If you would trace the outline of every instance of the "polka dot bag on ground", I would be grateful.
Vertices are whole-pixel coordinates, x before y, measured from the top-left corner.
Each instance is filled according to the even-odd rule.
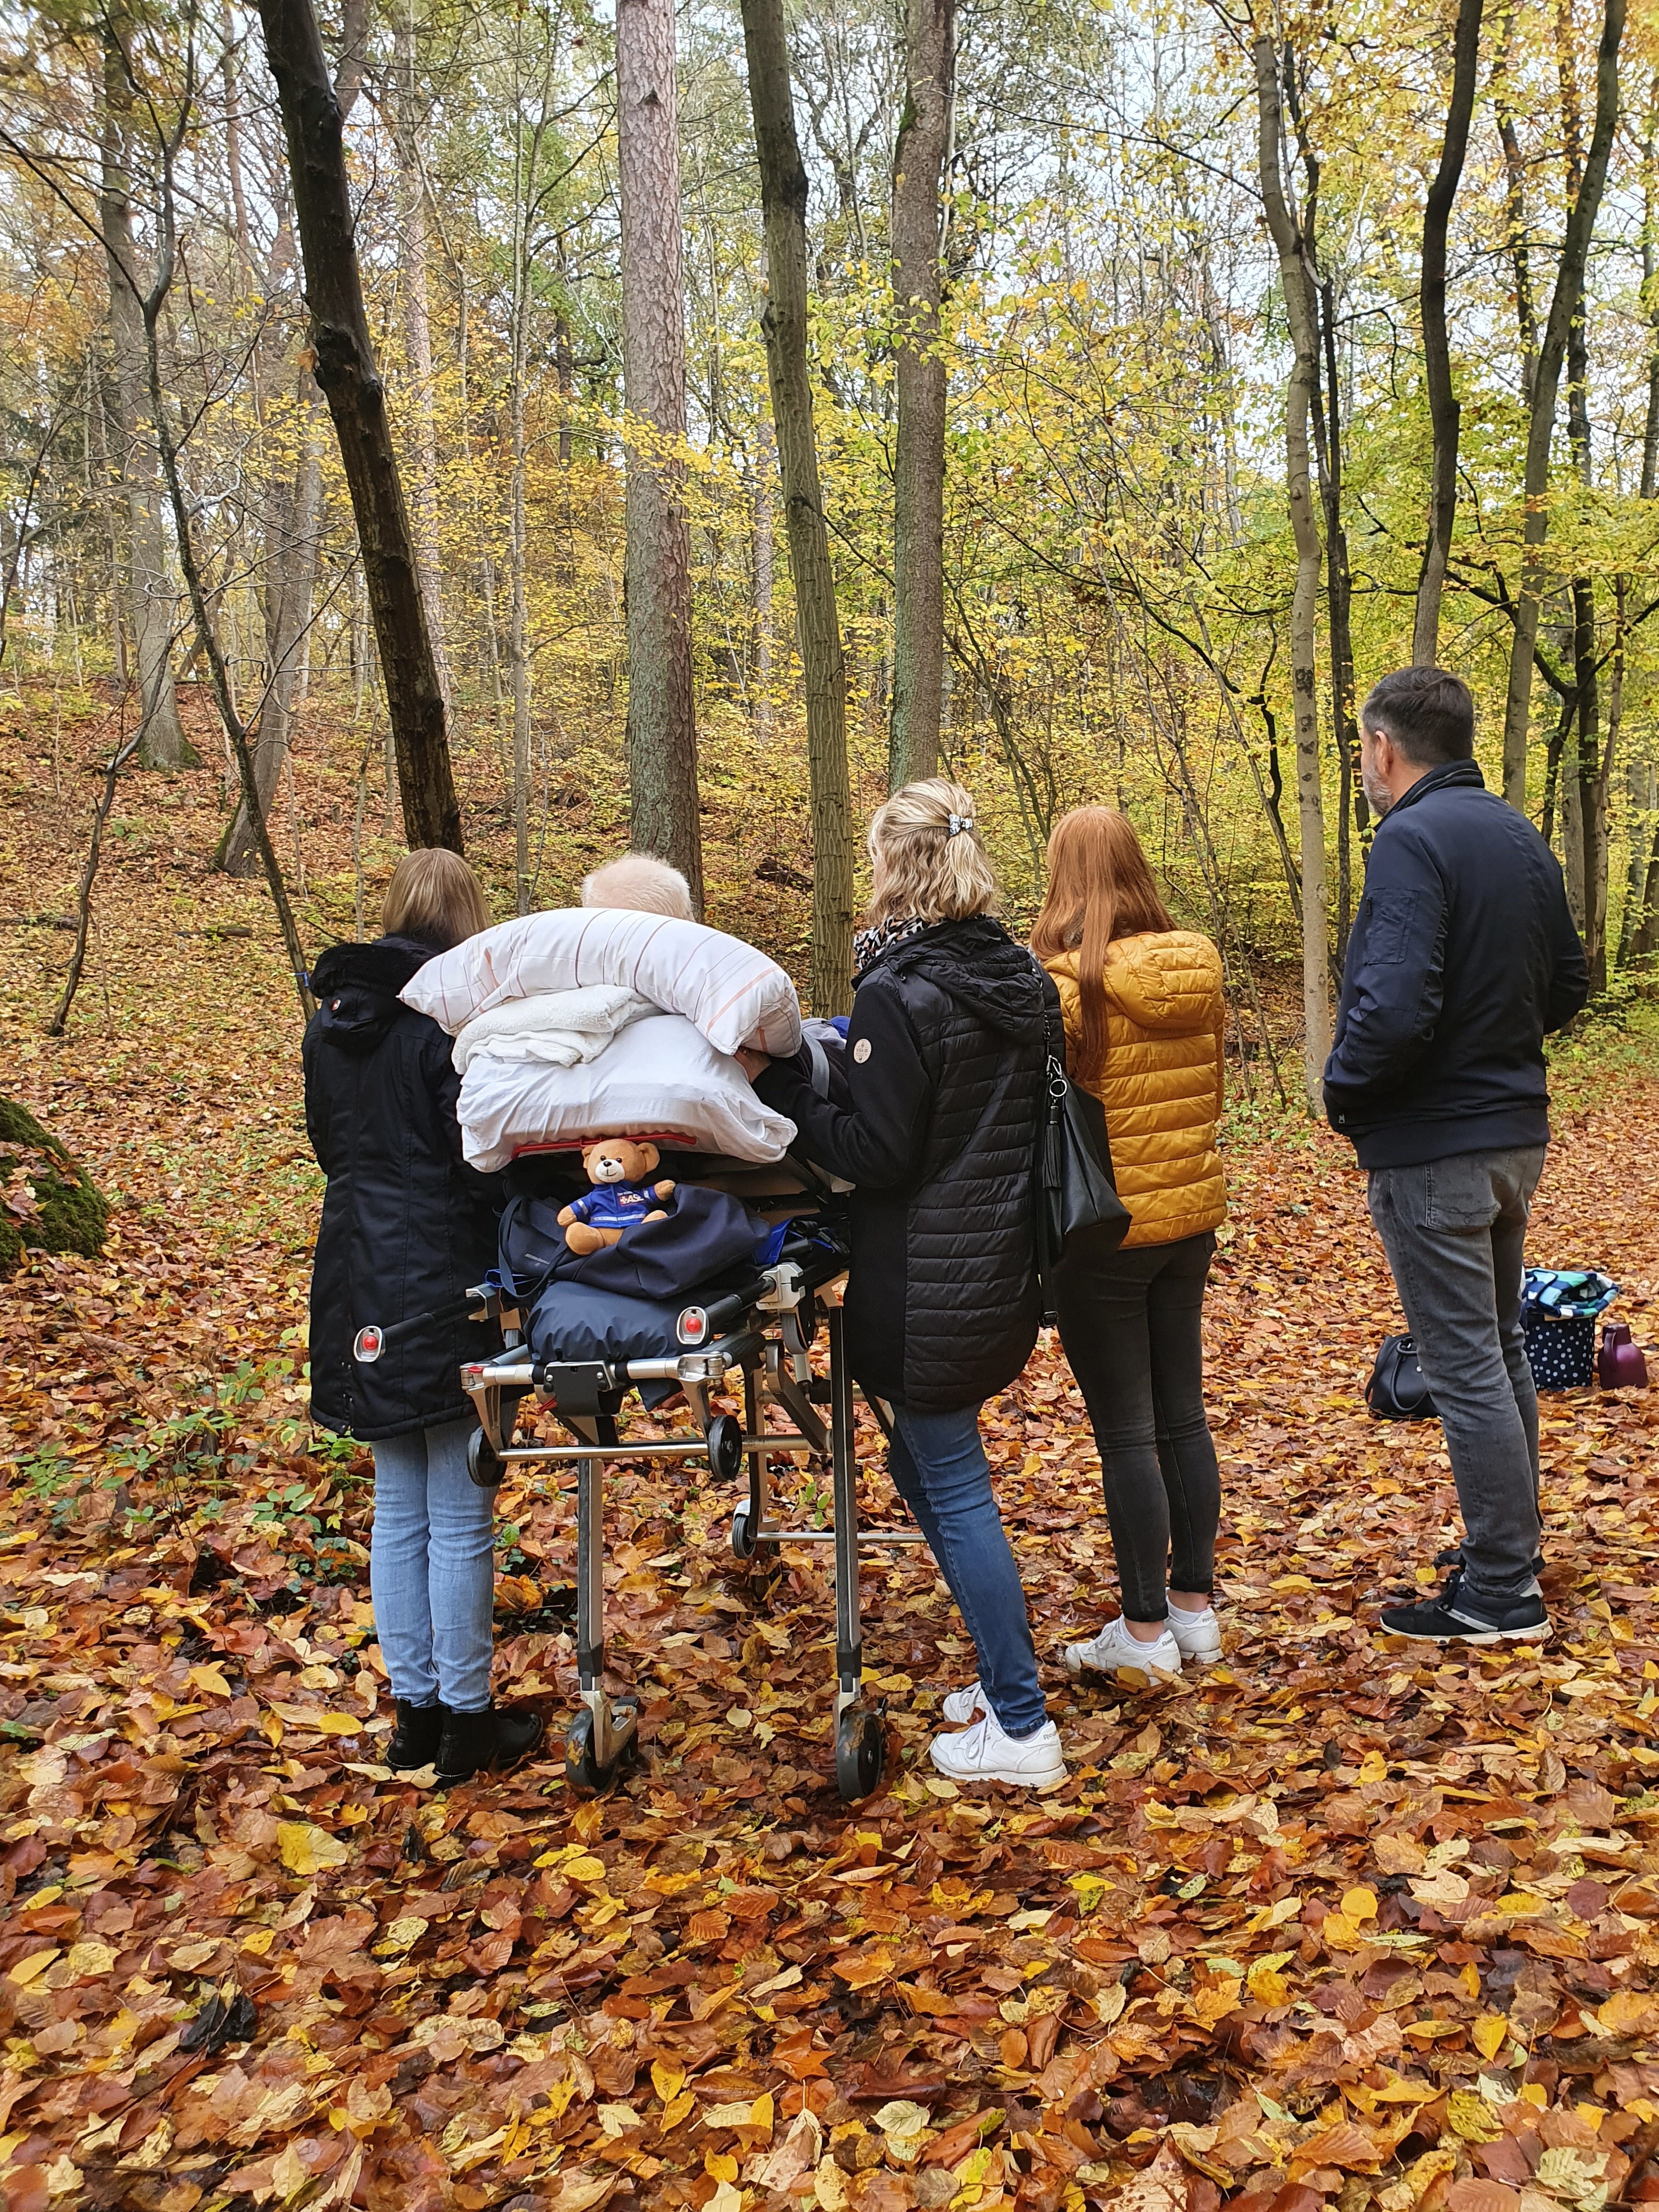
[[[1522,1316],[1526,1350],[1538,1389],[1555,1391],[1590,1387],[1595,1379],[1596,1319],[1617,1295],[1618,1285],[1604,1274],[1592,1270],[1528,1268],[1526,1273]]]

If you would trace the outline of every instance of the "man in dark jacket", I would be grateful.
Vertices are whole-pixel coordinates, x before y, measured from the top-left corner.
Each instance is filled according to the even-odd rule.
[[[1369,1179],[1368,1201],[1443,1430],[1467,1534],[1449,1581],[1437,1600],[1382,1612],[1389,1632],[1442,1642],[1541,1638],[1549,1630],[1540,1592],[1537,1402],[1520,1322],[1524,1235],[1549,1136],[1543,1037],[1569,1022],[1587,999],[1587,969],[1554,855],[1525,817],[1486,789],[1473,757],[1474,702],[1462,679],[1440,669],[1406,668],[1382,679],[1361,708],[1363,785],[1380,819],[1347,953],[1335,1038],[1323,1080],[1330,1122],[1352,1139]]]

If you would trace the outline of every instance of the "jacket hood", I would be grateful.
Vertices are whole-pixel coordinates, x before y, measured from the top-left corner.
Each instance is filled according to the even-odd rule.
[[[1176,931],[1149,933],[1115,940],[1109,946],[1103,978],[1109,1002],[1142,1030],[1182,1034],[1213,1027],[1215,1005],[1222,989],[1222,966],[1217,948],[1200,933]],[[1048,963],[1051,975],[1078,981],[1079,953],[1070,951]]]
[[[963,921],[943,922],[899,941],[881,954],[860,979],[860,984],[879,972],[896,976],[916,973],[975,1014],[988,1028],[1019,1043],[1034,1043],[1042,1036],[1044,997],[1041,969],[1029,951],[1012,939],[1001,923],[984,915]]]
[[[423,964],[435,956],[433,948],[410,938],[387,937],[371,943],[347,943],[331,947],[321,957],[311,975],[311,989],[319,1003],[315,1020],[320,1037],[347,1052],[365,1053],[375,1049],[404,1012],[398,994]]]

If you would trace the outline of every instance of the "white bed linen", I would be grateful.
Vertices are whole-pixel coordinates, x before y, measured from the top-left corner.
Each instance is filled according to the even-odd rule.
[[[503,1060],[534,1060],[570,1066],[598,1057],[623,1027],[659,1010],[638,994],[618,986],[594,986],[577,990],[541,993],[507,1001],[471,1019],[457,1035],[452,1054],[454,1066],[464,1075],[473,1059],[482,1053]]]
[[[746,1043],[775,1056],[791,1056],[801,1042],[797,994],[787,973],[767,956],[737,939],[699,924],[632,910],[578,908],[527,915],[482,932],[424,964],[401,994],[404,1003],[430,1016],[453,1036],[477,1017],[511,1000],[597,985],[627,988],[664,1010],[690,1020],[717,1052],[728,1054]]]
[[[458,1103],[465,1158],[482,1171],[495,1171],[527,1147],[613,1133],[682,1133],[696,1147],[757,1163],[779,1160],[795,1138],[795,1125],[760,1102],[734,1058],[715,1050],[694,1024],[680,1015],[656,1014],[631,1024],[593,1060],[567,1067],[531,1061],[507,1061],[480,1053],[464,1075]]]

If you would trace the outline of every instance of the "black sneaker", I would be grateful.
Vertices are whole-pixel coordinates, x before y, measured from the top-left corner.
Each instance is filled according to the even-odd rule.
[[[1535,1593],[1495,1607],[1468,1595],[1460,1574],[1455,1574],[1437,1597],[1420,1604],[1384,1608],[1379,1619],[1383,1632],[1440,1643],[1460,1641],[1482,1644],[1503,1641],[1543,1642],[1552,1632],[1542,1596]]]
[[[1465,1564],[1463,1552],[1461,1545],[1445,1548],[1437,1554],[1433,1563],[1435,1566],[1443,1569],[1462,1570]],[[1541,1553],[1535,1556],[1531,1564],[1531,1571],[1535,1578],[1542,1576],[1545,1565],[1544,1556]]]
[[[464,1781],[483,1771],[507,1769],[533,1752],[540,1743],[545,1729],[541,1715],[531,1711],[490,1706],[473,1713],[443,1708],[442,1734],[436,1760],[436,1782],[440,1788]]]
[[[401,1698],[397,1700],[397,1727],[386,1750],[385,1764],[397,1772],[417,1770],[433,1763],[437,1757],[445,1720],[444,1708],[437,1702],[422,1706]]]

